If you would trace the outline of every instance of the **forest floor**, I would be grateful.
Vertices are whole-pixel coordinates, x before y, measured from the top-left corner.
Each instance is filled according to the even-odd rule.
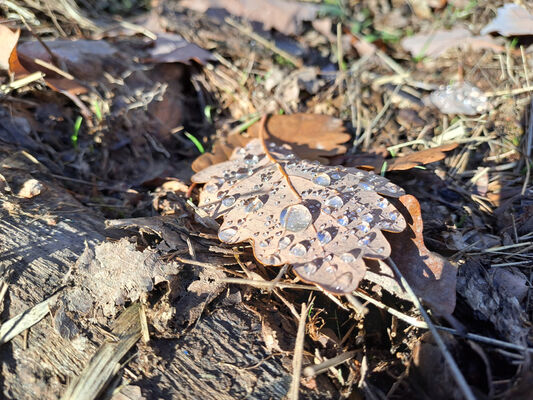
[[[531,179],[533,140],[533,2],[504,13],[503,3],[483,0],[351,1],[228,0],[132,1],[12,0],[0,2],[0,191],[3,225],[0,237],[2,324],[0,331],[3,394],[5,398],[199,398],[282,398],[415,399],[523,399],[531,398],[533,339],[533,190]],[[228,137],[252,135],[263,115],[279,118],[279,135],[289,144],[305,142],[324,164],[364,168],[382,175],[419,200],[426,248],[448,260],[453,269],[452,291],[420,296],[459,370],[456,374],[429,330],[419,306],[366,276],[353,297],[339,296],[302,282],[298,273],[258,263],[250,246],[220,243],[213,223],[197,206],[201,187],[190,182],[195,172],[227,159],[234,148]],[[11,223],[27,230],[25,247],[12,238]],[[64,244],[53,251],[72,251],[56,259],[47,244],[51,239]],[[305,135],[314,129],[330,132],[315,143]],[[28,322],[14,320],[32,308],[39,316]],[[307,125],[289,119],[292,114],[307,114]],[[440,296],[446,313],[428,299]],[[466,389],[459,386],[457,373],[467,381]]]

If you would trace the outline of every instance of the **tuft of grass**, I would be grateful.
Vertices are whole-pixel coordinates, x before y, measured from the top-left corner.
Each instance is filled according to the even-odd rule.
[[[101,122],[103,119],[103,115],[98,101],[95,99],[93,102],[93,104],[94,112],[96,116],[98,121]]]
[[[79,132],[83,121],[83,117],[82,116],[78,116],[75,121],[73,128],[73,133],[71,136],[71,140],[72,144],[76,149],[78,145]]]
[[[184,135],[194,144],[201,154],[205,153],[205,149],[201,142],[194,136],[188,132],[186,131],[184,131]]]

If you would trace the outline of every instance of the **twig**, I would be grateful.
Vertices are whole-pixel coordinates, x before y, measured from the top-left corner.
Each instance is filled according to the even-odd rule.
[[[305,331],[305,325],[308,309],[306,303],[302,303],[295,346],[293,360],[293,373],[291,385],[287,396],[289,400],[298,400],[299,394],[300,379],[301,375],[303,356],[304,345]]]
[[[276,46],[276,44],[255,33],[251,28],[242,25],[237,22],[232,18],[226,17],[225,22],[237,29],[244,34],[248,36],[268,49],[286,59],[299,68],[303,67],[303,63],[300,59],[296,58],[290,54]]]
[[[354,357],[357,353],[362,350],[352,350],[354,351],[349,351],[327,360],[319,364],[309,366],[305,367],[303,371],[303,375],[308,378],[316,376],[326,371],[330,368],[335,367],[349,360]]]
[[[269,289],[273,288],[286,289],[299,289],[315,291],[320,291],[319,287],[309,285],[295,284],[291,284],[278,282],[266,281],[259,281],[250,279],[232,278],[224,278],[220,279],[220,283],[221,282],[233,284],[240,284],[253,286],[261,288],[265,288]]]
[[[477,400],[452,356],[449,352],[441,337],[415,293],[398,268],[392,259],[388,258],[388,263],[394,271],[415,305],[419,310],[422,316],[426,322],[431,333],[444,358],[450,369],[454,379],[458,385],[464,397],[468,400]]]

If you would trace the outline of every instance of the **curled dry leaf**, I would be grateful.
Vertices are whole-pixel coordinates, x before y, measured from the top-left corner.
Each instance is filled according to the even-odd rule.
[[[517,4],[508,3],[497,9],[497,17],[481,30],[481,34],[486,34],[496,32],[504,36],[533,35],[533,15],[525,8]]]
[[[448,260],[436,253],[432,252],[426,248],[423,236],[423,224],[419,202],[413,195],[404,195],[391,201],[406,219],[408,227],[400,233],[384,233],[391,247],[391,257],[414,290],[434,311],[441,315],[451,314],[455,308],[456,296],[456,280],[457,270]]]
[[[384,163],[386,162],[386,171],[401,171],[411,169],[415,167],[439,161],[446,157],[446,152],[453,150],[458,146],[458,143],[453,142],[423,150],[414,152],[403,156],[396,157],[392,159],[385,159],[385,157],[378,153],[358,154],[352,157],[347,161],[350,165],[367,170],[373,170],[378,173],[382,171]]]
[[[346,133],[342,120],[325,115],[298,113],[290,115],[274,115],[267,120],[265,128],[265,136],[267,143],[272,141],[278,144],[286,143],[291,145],[294,153],[302,159],[317,160],[326,164],[328,160],[324,157],[339,155],[346,152],[346,148],[343,144],[350,140],[350,135]],[[235,132],[231,133],[225,138],[215,142],[212,152],[201,155],[192,163],[192,168],[196,173],[212,165],[228,160],[236,147],[244,147],[251,139],[259,137],[261,123],[257,122],[249,128],[246,135]]]
[[[192,177],[193,182],[206,184],[200,195],[199,206],[214,218],[225,217],[218,233],[220,240],[229,244],[251,240],[255,257],[263,264],[272,265],[292,264],[295,272],[304,280],[315,284],[332,293],[349,293],[356,289],[366,270],[364,259],[385,259],[391,255],[391,247],[381,231],[400,232],[407,226],[404,218],[386,197],[399,197],[405,193],[402,189],[381,176],[353,168],[333,167],[299,159],[288,145],[281,146],[258,139],[253,139],[243,148],[235,149],[230,160],[208,167]]]
[[[314,20],[319,10],[319,6],[314,4],[294,2],[283,0],[181,0],[181,5],[200,12],[205,12],[209,10],[225,10],[233,15],[245,18],[251,21],[259,22],[263,24],[264,29],[269,29],[274,28],[283,33],[288,34],[298,34],[301,30],[303,21],[310,21]]]

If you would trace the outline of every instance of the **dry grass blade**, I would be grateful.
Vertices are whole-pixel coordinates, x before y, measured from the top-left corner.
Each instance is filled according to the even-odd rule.
[[[302,367],[305,333],[306,320],[308,311],[307,305],[304,302],[301,307],[301,311],[300,315],[293,359],[293,376],[290,389],[287,397],[291,400],[298,400],[299,396],[299,390]]]
[[[367,270],[363,258],[386,259],[390,254],[390,247],[381,230],[400,232],[406,228],[405,219],[388,200],[381,196],[398,197],[404,194],[403,190],[381,176],[352,168],[330,167],[298,159],[288,145],[282,146],[256,139],[241,148],[235,150],[230,161],[211,166],[191,177],[194,182],[206,184],[200,196],[199,206],[214,218],[225,217],[219,231],[219,238],[226,243],[234,243],[252,240],[255,257],[262,263],[268,265],[292,264],[295,272],[304,280],[315,284],[332,293],[351,293],[357,286]]]
[[[115,322],[112,332],[119,339],[116,341],[106,341],[100,348],[78,377],[73,380],[62,397],[62,400],[89,400],[96,399],[116,373],[120,365],[120,361],[141,337],[140,307],[139,303],[135,303],[123,312]]]
[[[42,302],[3,323],[0,328],[0,345],[8,342],[16,336],[36,324],[49,313],[49,305],[55,301],[58,295],[55,295]]]

